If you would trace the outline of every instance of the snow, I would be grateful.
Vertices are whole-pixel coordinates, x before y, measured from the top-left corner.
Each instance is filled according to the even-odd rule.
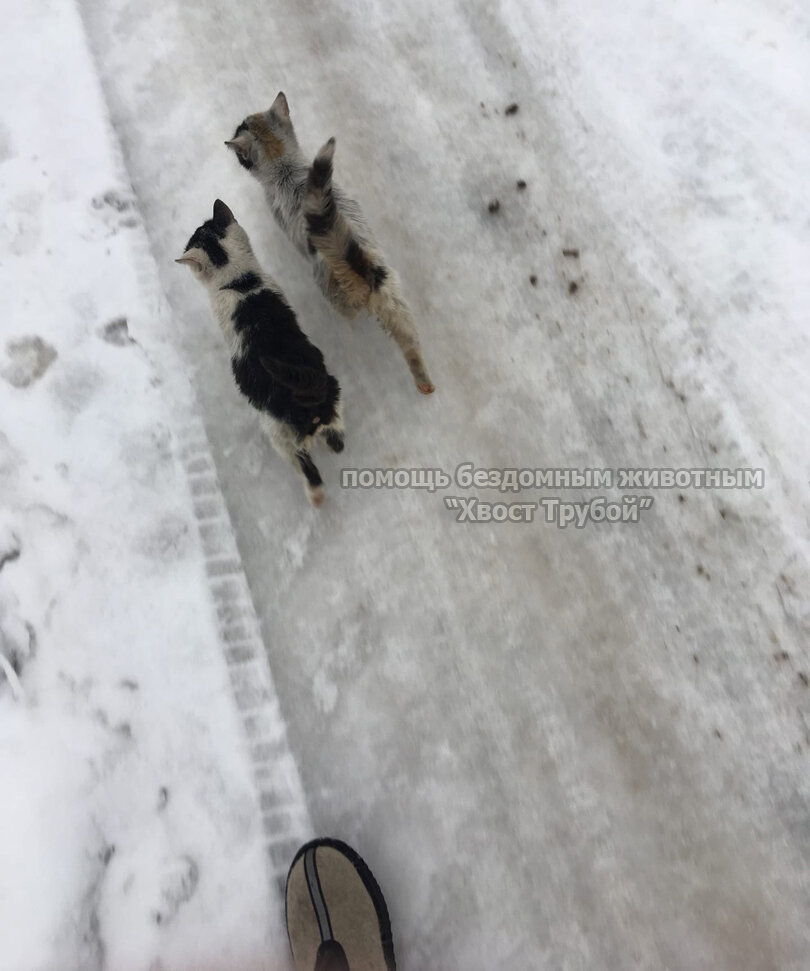
[[[0,646],[6,677],[0,677],[0,926],[2,970],[277,966],[283,936],[260,798],[266,787],[253,778],[261,758],[250,748],[223,649],[206,538],[198,528],[191,480],[181,454],[194,446],[194,403],[170,342],[171,316],[161,295],[140,217],[121,166],[78,13],[70,4],[39,0],[5,12],[1,71],[4,90],[17,90],[3,117],[2,349],[0,353]],[[282,744],[276,782],[290,781]]]
[[[810,774],[808,551],[810,237],[803,194],[809,151],[807,14],[799,3],[528,3],[290,3],[88,2],[42,0],[5,12],[3,81],[15,91],[0,128],[4,222],[0,372],[0,628],[24,698],[0,679],[0,778],[22,779],[0,809],[0,926],[4,968],[258,966],[284,950],[277,885],[288,849],[313,828],[351,841],[371,864],[389,899],[400,968],[805,969],[810,951]],[[173,260],[218,195],[232,207],[346,390],[347,452],[319,454],[328,504],[314,512],[236,393],[204,292]],[[437,394],[418,397],[395,350],[372,324],[339,320],[318,295],[307,266],[269,218],[260,190],[221,144],[244,115],[286,91],[301,143],[311,151],[335,134],[337,180],[358,198],[413,302]],[[636,526],[457,523],[438,492],[339,488],[341,468],[454,468],[464,461],[485,468],[763,468],[763,490],[659,490]],[[539,498],[454,487],[447,492],[493,501]],[[591,497],[583,489],[546,492],[571,500]],[[222,592],[233,582],[239,620]]]
[[[585,176],[647,278],[673,299],[672,314],[687,320],[687,332],[703,361],[681,361],[682,382],[709,384],[738,435],[748,436],[747,451],[765,460],[794,510],[803,503],[808,477],[810,399],[802,377],[810,352],[806,323],[810,309],[810,281],[806,272],[809,241],[799,174],[810,162],[805,99],[810,83],[801,33],[807,17],[796,4],[783,4],[778,19],[763,3],[681,3],[665,12],[640,3],[618,12],[603,4],[567,3],[552,20],[542,6],[510,1],[515,36],[553,100],[582,121],[564,131],[567,151],[581,158],[589,154]],[[539,63],[538,50],[525,40],[552,29],[559,35],[564,73]]]

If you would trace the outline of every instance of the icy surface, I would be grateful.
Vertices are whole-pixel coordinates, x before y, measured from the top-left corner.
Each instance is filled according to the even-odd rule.
[[[808,167],[808,19],[799,4],[681,2],[677,5],[525,2],[250,3],[86,1],[80,6],[168,303],[170,326],[200,400],[316,829],[352,841],[372,865],[388,895],[402,969],[805,969],[810,955],[810,730],[808,566],[808,332],[810,242],[804,189]],[[319,453],[329,499],[321,512],[306,508],[299,484],[263,443],[254,415],[239,400],[202,289],[173,260],[218,195],[232,207],[346,389],[347,450],[339,459]],[[338,181],[358,196],[414,302],[437,393],[420,399],[393,348],[371,323],[340,321],[316,294],[308,268],[271,222],[258,189],[221,144],[245,114],[266,106],[285,89],[302,144],[311,151],[336,134]],[[639,525],[558,530],[554,526],[458,524],[437,494],[338,489],[340,467],[439,467],[451,471],[463,460],[484,467],[763,467],[764,491],[660,491]],[[36,332],[60,354],[29,390],[51,383],[74,413],[93,390],[58,375],[67,342],[54,322]],[[49,356],[29,347],[4,366],[23,379]],[[266,904],[262,891],[233,927],[242,942]],[[21,247],[37,203],[23,193],[18,223]],[[101,499],[78,506],[84,518],[103,510],[111,495],[100,487]],[[255,858],[246,853],[244,896],[257,881]],[[117,391],[129,403],[138,377],[128,374]],[[98,322],[125,313],[118,301]]]

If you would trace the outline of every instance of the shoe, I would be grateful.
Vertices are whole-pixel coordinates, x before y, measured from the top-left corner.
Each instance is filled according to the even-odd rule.
[[[296,971],[396,971],[396,967],[389,916],[382,892],[367,865],[351,847],[336,839],[316,839],[304,845],[297,853],[289,870],[286,887],[286,924]]]

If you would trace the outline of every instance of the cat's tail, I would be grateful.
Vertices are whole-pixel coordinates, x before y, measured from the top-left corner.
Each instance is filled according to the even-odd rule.
[[[387,277],[387,270],[375,260],[374,255],[361,245],[344,215],[339,211],[333,192],[332,181],[335,138],[330,138],[318,152],[309,171],[304,209],[310,244],[323,258],[329,270],[332,280],[345,299],[358,306],[365,306],[371,294],[379,290]]]

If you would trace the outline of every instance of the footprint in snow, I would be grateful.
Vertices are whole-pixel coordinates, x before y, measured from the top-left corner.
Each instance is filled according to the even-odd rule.
[[[111,230],[114,235],[120,227],[130,228],[136,226],[138,221],[134,209],[133,202],[115,190],[110,190],[91,199],[91,205],[102,217],[104,221]]]
[[[110,344],[118,346],[126,346],[137,342],[130,336],[128,328],[128,322],[126,317],[122,316],[114,319],[109,322],[102,327],[99,333],[103,340]]]
[[[33,335],[7,341],[6,352],[8,360],[0,369],[0,374],[8,383],[17,388],[25,388],[41,378],[57,358],[57,352],[53,347],[38,336]]]
[[[2,571],[9,565],[21,557],[21,545],[18,537],[9,527],[0,527],[0,694],[6,683],[10,686],[12,696],[19,700],[22,696],[22,689],[19,678],[27,662],[36,652],[36,633],[33,625],[21,616],[17,597],[2,575]]]
[[[187,856],[180,856],[171,860],[165,861],[162,867],[163,871],[160,883],[160,905],[153,915],[156,924],[165,925],[171,922],[182,905],[193,897],[199,881],[199,870],[195,861]]]

